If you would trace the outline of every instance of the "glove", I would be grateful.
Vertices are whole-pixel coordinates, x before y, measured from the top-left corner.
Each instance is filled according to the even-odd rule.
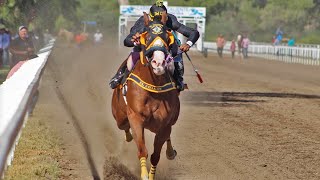
[[[131,40],[134,44],[136,46],[140,45],[141,44],[140,41],[140,35],[141,37],[140,33],[137,32],[135,35],[134,34]]]
[[[180,50],[184,52],[185,52],[189,51],[190,47],[190,45],[189,45],[185,43],[186,44],[183,44],[180,46]]]

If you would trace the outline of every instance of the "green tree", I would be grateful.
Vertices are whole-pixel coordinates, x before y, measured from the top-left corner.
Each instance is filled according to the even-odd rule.
[[[98,27],[101,28],[106,29],[110,29],[110,28],[114,31],[118,28],[118,24],[119,8],[118,2],[115,0],[110,1],[100,0],[89,0],[91,1],[85,0],[80,0],[81,5],[78,9],[77,11],[77,15],[81,21],[95,21],[98,23]]]
[[[56,21],[59,16],[62,15],[68,20],[77,21],[76,10],[80,3],[76,0],[67,0],[69,1],[61,0],[8,0],[1,4],[0,10],[0,19],[3,19],[7,26],[13,28],[18,26],[22,24],[27,25],[31,23],[39,28],[44,28],[53,29]]]

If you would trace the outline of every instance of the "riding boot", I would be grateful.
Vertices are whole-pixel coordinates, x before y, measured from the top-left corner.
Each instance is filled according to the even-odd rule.
[[[175,78],[177,90],[179,91],[179,92],[184,90],[183,73],[184,75],[184,67],[182,62],[174,62],[174,66],[175,68],[173,76],[174,80]]]
[[[120,84],[122,79],[124,76],[126,71],[129,71],[127,70],[127,66],[126,61],[124,64],[123,62],[121,66],[113,78],[110,80],[109,85],[112,89],[114,89]]]

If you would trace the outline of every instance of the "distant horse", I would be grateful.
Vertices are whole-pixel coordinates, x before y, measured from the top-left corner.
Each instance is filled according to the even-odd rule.
[[[74,33],[71,32],[66,30],[66,29],[61,28],[58,34],[58,36],[62,38],[68,42],[69,43],[71,43],[74,39]]]
[[[172,127],[176,122],[178,118],[180,110],[180,103],[175,84],[172,80],[172,66],[174,70],[172,59],[168,52],[169,48],[174,44],[174,37],[165,27],[167,16],[164,12],[162,16],[162,20],[149,22],[147,15],[144,15],[145,19],[146,31],[141,34],[140,40],[143,50],[140,55],[140,61],[138,61],[128,78],[125,87],[119,87],[114,90],[112,100],[112,111],[113,115],[116,120],[118,128],[125,131],[126,141],[130,142],[133,138],[138,148],[138,156],[141,166],[141,178],[144,180],[149,179],[153,180],[155,176],[156,167],[160,159],[160,154],[163,144],[167,141],[167,148],[166,152],[167,158],[173,160],[178,153],[173,149],[170,138]],[[154,150],[151,156],[151,168],[149,174],[146,165],[146,161],[148,154],[145,143],[144,131],[146,128],[155,134],[154,145]],[[125,97],[122,96],[126,93]]]

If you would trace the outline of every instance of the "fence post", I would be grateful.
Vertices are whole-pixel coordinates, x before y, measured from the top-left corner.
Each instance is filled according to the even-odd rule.
[[[318,45],[317,48],[317,64],[320,65],[320,45]]]
[[[207,58],[208,54],[208,48],[204,48],[204,49],[203,53],[205,58]]]

